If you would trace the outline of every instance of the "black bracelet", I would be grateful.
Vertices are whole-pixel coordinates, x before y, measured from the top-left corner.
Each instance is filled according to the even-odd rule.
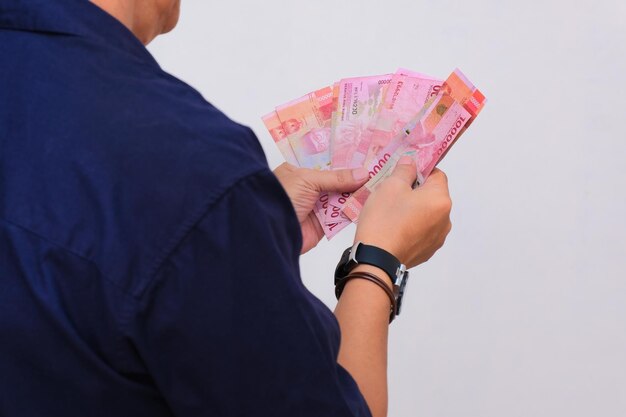
[[[347,282],[353,279],[364,279],[377,285],[385,291],[391,302],[390,311],[389,323],[391,323],[397,314],[398,307],[396,298],[392,289],[379,277],[373,274],[366,272],[352,272],[338,282],[335,288],[335,294],[338,300],[339,299]]]

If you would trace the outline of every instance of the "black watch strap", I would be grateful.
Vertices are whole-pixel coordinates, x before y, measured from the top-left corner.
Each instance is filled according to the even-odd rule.
[[[393,283],[395,284],[399,275],[406,271],[406,267],[392,254],[380,248],[358,242],[356,244],[345,251],[335,271],[335,282],[349,274],[351,270],[355,268],[357,264],[366,264],[378,267],[387,273]]]
[[[393,289],[397,302],[397,314],[399,314],[403,296],[408,278],[408,272],[405,265],[400,262],[397,258],[390,253],[380,248],[357,242],[354,246],[347,248],[344,252],[340,261],[336,267],[334,281],[336,286],[359,264],[366,264],[378,267],[388,274],[393,284]]]

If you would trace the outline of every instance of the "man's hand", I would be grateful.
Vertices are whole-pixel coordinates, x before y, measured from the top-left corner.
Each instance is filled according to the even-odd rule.
[[[323,230],[312,210],[321,192],[353,192],[365,183],[368,178],[368,172],[364,168],[324,171],[320,171],[296,167],[284,162],[273,171],[288,195],[293,205],[302,229],[303,241],[302,253],[306,252],[317,245],[323,236]]]
[[[435,169],[424,183],[416,189],[411,188],[416,179],[416,167],[412,158],[404,157],[399,162],[391,176],[384,180],[369,197],[360,215],[355,240],[382,248],[393,254],[403,263],[411,268],[429,259],[443,244],[451,228],[450,215],[451,205],[446,176],[442,171]]]

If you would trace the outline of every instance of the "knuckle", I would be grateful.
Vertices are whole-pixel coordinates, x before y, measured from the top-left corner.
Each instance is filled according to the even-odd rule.
[[[435,179],[440,182],[447,185],[448,181],[448,177],[447,176],[444,172],[439,169],[436,168],[436,171],[433,171],[431,175]]]
[[[452,207],[452,202],[450,198],[448,197],[441,197],[433,202],[434,210],[441,214],[447,216],[450,214]]]

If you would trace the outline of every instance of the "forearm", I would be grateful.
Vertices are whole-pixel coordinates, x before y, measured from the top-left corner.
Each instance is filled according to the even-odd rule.
[[[385,417],[387,413],[387,350],[390,301],[386,293],[379,287],[373,283],[362,279],[353,279],[346,284],[336,308],[335,313],[341,329],[341,343],[338,361],[353,376],[365,398],[372,413],[373,417]],[[382,278],[391,286],[391,282],[385,273],[380,269],[366,265],[360,265],[354,270],[373,273]]]

